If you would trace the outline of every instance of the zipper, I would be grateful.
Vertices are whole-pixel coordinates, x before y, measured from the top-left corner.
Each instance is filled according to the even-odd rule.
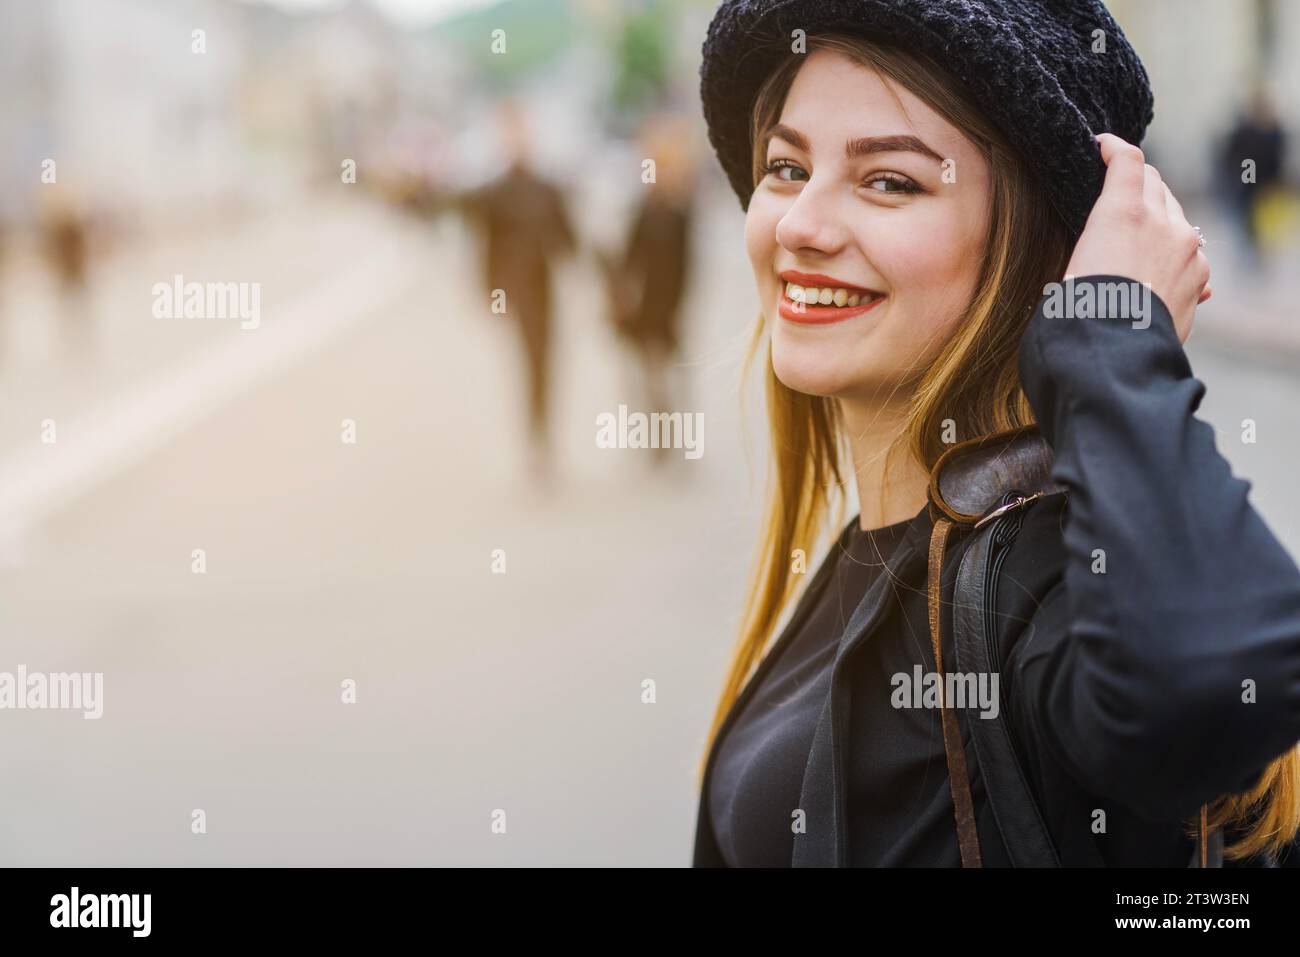
[[[1009,551],[1009,546],[1018,534],[1022,525],[1023,513],[1018,506],[1039,496],[1026,496],[1021,492],[1013,490],[1004,496],[1000,506],[986,518],[997,516],[991,532],[990,551],[983,581],[983,637],[990,666],[993,673],[1001,674],[1001,663],[996,624],[996,585],[998,573]],[[1005,712],[1007,704],[1007,692],[1003,682],[999,680],[1000,708]],[[1006,725],[1009,734],[1015,735],[1009,721]]]
[[[1001,675],[1002,669],[1001,651],[997,644],[997,575],[1006,559],[1011,544],[1019,534],[1024,514],[1017,506],[1030,501],[1030,497],[1014,490],[1005,494],[1000,505],[991,515],[997,515],[991,533],[992,539],[989,543],[988,563],[984,570],[984,647],[988,654],[989,665],[997,675]],[[1001,707],[1006,707],[1006,689],[998,679],[997,688]]]

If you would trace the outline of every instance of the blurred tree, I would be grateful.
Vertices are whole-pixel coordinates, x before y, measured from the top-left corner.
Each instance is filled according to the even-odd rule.
[[[667,89],[670,55],[671,11],[667,3],[652,3],[624,18],[617,48],[617,72],[611,95],[611,107],[616,115],[639,114],[654,108]]]
[[[438,49],[454,49],[469,65],[478,88],[502,94],[516,87],[541,66],[562,55],[586,29],[585,23],[574,18],[568,0],[504,0],[494,5],[470,10],[442,21],[427,31],[426,35]],[[493,53],[493,43],[498,30],[505,45],[505,53]]]

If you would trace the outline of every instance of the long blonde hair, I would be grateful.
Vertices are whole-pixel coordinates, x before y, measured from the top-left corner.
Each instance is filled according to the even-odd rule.
[[[1032,423],[1035,417],[1020,384],[1017,364],[1020,338],[1040,298],[1044,284],[1062,277],[1073,246],[1040,181],[973,101],[966,89],[934,61],[895,47],[854,36],[829,34],[809,38],[807,48],[836,50],[910,91],[965,134],[985,158],[991,173],[991,217],[975,295],[936,359],[912,381],[906,425],[886,451],[886,466],[896,454],[910,455],[928,471],[947,446],[942,439],[943,420],[952,420],[959,441]],[[811,554],[827,533],[831,518],[843,522],[847,444],[836,400],[797,392],[782,384],[773,371],[769,339],[764,360],[771,455],[765,518],[738,638],[696,775],[699,785],[719,730],[799,589],[790,562],[795,548]],[[1234,827],[1244,836],[1223,851],[1230,860],[1285,847],[1300,829],[1300,752],[1295,749],[1273,761],[1250,792],[1222,797],[1210,804],[1208,827]],[[751,122],[754,185],[761,181],[763,161],[761,134],[777,121],[792,81],[806,55],[791,55],[767,78],[756,99]],[[765,322],[760,312],[745,361],[747,370],[764,342]],[[1189,835],[1195,832],[1200,820],[1186,822]]]

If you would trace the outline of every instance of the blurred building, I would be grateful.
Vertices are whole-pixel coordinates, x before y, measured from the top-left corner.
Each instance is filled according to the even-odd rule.
[[[230,107],[243,55],[236,7],[219,0],[46,0],[40,3],[0,0],[0,79],[7,93],[0,103],[0,134],[9,146],[0,157],[7,183],[31,182],[33,191],[6,190],[6,216],[23,221],[38,213],[41,163],[54,159],[59,184],[75,184],[77,195],[98,205],[140,210],[173,208],[238,187],[239,180],[237,117]],[[206,53],[191,53],[193,30],[205,30]]]
[[[1155,95],[1155,115],[1146,144],[1165,178],[1183,190],[1213,193],[1214,149],[1245,107],[1254,83],[1263,81],[1272,91],[1284,128],[1300,131],[1300,3],[1286,0],[1107,0],[1107,4],[1139,53],[1150,75]],[[1300,156],[1294,151],[1288,162],[1293,182],[1300,181]]]

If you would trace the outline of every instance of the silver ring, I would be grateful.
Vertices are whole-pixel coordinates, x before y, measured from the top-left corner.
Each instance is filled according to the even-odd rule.
[[[1207,242],[1202,232],[1201,228],[1197,226],[1193,226],[1193,228],[1197,234],[1198,238],[1198,248],[1202,248],[1206,246]]]

